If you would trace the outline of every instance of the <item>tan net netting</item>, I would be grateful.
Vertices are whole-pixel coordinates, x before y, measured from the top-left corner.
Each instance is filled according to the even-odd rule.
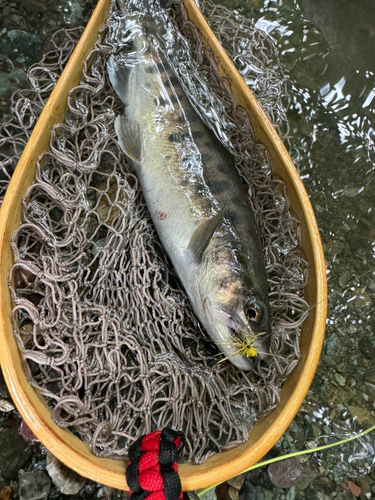
[[[184,293],[158,240],[136,178],[119,147],[114,132],[114,118],[124,109],[108,83],[105,64],[114,48],[107,41],[115,22],[104,27],[90,59],[95,63],[84,68],[81,84],[70,92],[68,113],[65,122],[54,127],[49,149],[38,161],[36,180],[24,196],[22,221],[13,238],[14,264],[10,284],[14,304],[14,329],[29,382],[41,392],[52,409],[52,418],[60,426],[69,428],[90,444],[94,454],[104,457],[123,457],[136,438],[157,428],[170,427],[184,431],[186,443],[182,459],[199,464],[218,451],[243,443],[256,419],[278,405],[280,387],[299,359],[299,329],[308,312],[308,306],[302,297],[307,278],[306,264],[300,256],[298,222],[289,215],[284,186],[272,178],[269,158],[263,146],[254,143],[246,114],[235,103],[227,82],[219,78],[214,61],[195,28],[188,22],[182,6],[177,4],[175,14],[180,29],[193,47],[199,71],[226,110],[228,122],[234,124],[230,137],[239,171],[249,186],[261,231],[269,280],[273,332],[270,341],[270,356],[264,361],[255,360],[253,371],[244,374],[227,361],[219,363],[222,356],[200,328]],[[9,176],[39,113],[73,47],[78,31],[67,31],[57,49],[28,71],[32,89],[15,96],[13,119],[2,130],[0,138],[2,173]],[[268,103],[269,114],[281,125],[286,120],[282,106],[283,84],[274,71],[277,61],[274,49],[267,36],[233,13],[220,25],[217,8],[207,2],[204,7],[206,16],[222,39],[233,40],[233,53],[240,53],[250,78],[251,66],[257,65],[265,71],[252,73],[254,87]],[[245,46],[239,40],[251,37],[252,43]],[[113,4],[110,16],[118,16],[117,7]],[[267,88],[267,74],[273,89]]]

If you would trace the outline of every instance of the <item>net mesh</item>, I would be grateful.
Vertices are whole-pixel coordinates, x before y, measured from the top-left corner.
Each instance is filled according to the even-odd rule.
[[[220,356],[216,347],[202,332],[188,301],[159,242],[147,210],[138,181],[119,148],[114,131],[114,119],[123,109],[107,80],[106,63],[114,48],[108,41],[111,22],[101,30],[98,41],[85,66],[80,85],[71,91],[68,101],[69,108],[65,122],[54,126],[48,151],[38,159],[36,178],[24,197],[22,221],[13,238],[14,265],[10,277],[10,287],[15,306],[13,311],[15,335],[24,360],[24,368],[28,381],[44,396],[52,410],[52,418],[59,426],[67,427],[89,443],[94,454],[103,457],[122,458],[136,438],[157,428],[172,427],[183,431],[187,440],[182,459],[199,464],[218,451],[239,445],[247,440],[248,431],[260,417],[277,406],[282,383],[298,362],[300,328],[309,311],[302,293],[307,279],[307,267],[299,252],[299,224],[290,214],[285,186],[271,176],[272,167],[265,147],[255,143],[246,113],[236,105],[228,83],[220,78],[212,56],[196,29],[188,22],[182,4],[176,4],[175,15],[179,29],[192,46],[199,72],[222,103],[232,127],[230,138],[239,171],[249,186],[262,235],[269,283],[273,333],[270,342],[270,356],[264,361],[256,360],[252,371],[244,374],[227,361],[218,364]],[[235,61],[246,68],[248,81],[276,124],[286,125],[282,103],[284,82],[276,75],[277,55],[270,39],[235,13],[221,10],[206,1],[203,12],[220,38],[231,42],[231,55],[242,53]],[[1,130],[1,162],[4,189],[30,132],[76,41],[79,31],[69,30],[56,34],[55,50],[28,71],[31,88],[13,96],[13,117]],[[111,16],[118,16],[117,5],[112,4]],[[252,43],[243,45],[243,39]]]

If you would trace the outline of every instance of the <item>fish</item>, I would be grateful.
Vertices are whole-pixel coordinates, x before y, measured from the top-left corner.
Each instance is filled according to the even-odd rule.
[[[115,129],[120,146],[138,177],[148,209],[162,244],[203,328],[221,351],[239,370],[247,371],[252,368],[252,356],[259,355],[263,360],[267,353],[267,339],[271,331],[269,295],[265,262],[258,227],[248,191],[237,170],[233,157],[197,114],[183,87],[153,35],[152,21],[145,22],[132,11],[130,19],[131,38],[127,55],[112,55],[107,62],[107,71],[111,85],[124,105],[124,116],[116,116]],[[243,344],[254,347],[250,355],[238,347]]]

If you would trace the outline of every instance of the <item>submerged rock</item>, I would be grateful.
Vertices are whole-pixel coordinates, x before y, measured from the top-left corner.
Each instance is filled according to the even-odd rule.
[[[239,500],[239,490],[238,490],[235,488],[230,486],[228,490],[228,495],[230,500]]]
[[[0,500],[9,500],[11,496],[12,490],[13,489],[9,486],[6,486],[0,493]]]
[[[302,473],[302,469],[300,464],[298,460],[294,458],[282,460],[281,461],[272,463],[268,466],[268,473],[271,480],[274,485],[281,488],[290,488],[295,486]]]
[[[54,484],[58,489],[62,493],[66,495],[73,495],[78,493],[81,488],[85,485],[86,479],[81,476],[77,473],[66,466],[51,454],[52,453],[47,452],[47,462],[46,469]]]
[[[371,340],[367,338],[362,338],[358,343],[358,347],[360,352],[370,360],[374,359],[375,355],[375,346],[372,340]]]
[[[349,481],[348,484],[348,489],[350,490],[354,497],[358,497],[361,493],[361,488],[353,482]]]
[[[41,39],[35,34],[26,32],[26,31],[15,29],[7,32],[0,40],[0,52],[5,55],[14,60],[18,58],[22,55],[25,59],[25,62],[29,64],[35,60],[35,57],[38,53],[41,47]]]
[[[247,473],[245,472],[228,480],[227,483],[232,487],[238,490],[240,490],[246,478]]]
[[[0,399],[6,399],[10,398],[10,395],[4,379],[3,374],[1,368],[0,369]]]
[[[25,440],[26,441],[30,443],[35,443],[39,442],[39,440],[29,428],[24,420],[22,420],[20,425],[19,428],[19,433]]]
[[[243,484],[240,490],[239,495],[239,500],[250,500],[248,499],[254,500],[258,500],[259,496],[259,488],[255,487],[247,478]]]
[[[28,472],[21,475],[19,479],[19,496],[20,500],[37,500],[46,499],[49,494],[51,486],[51,481],[47,474],[42,471],[35,471],[33,472]]]
[[[0,96],[8,92],[11,88],[12,84],[19,84],[26,80],[26,73],[22,69],[18,68],[19,69],[15,69],[9,73],[4,72],[0,72]]]
[[[0,411],[3,412],[10,412],[16,409],[13,403],[5,399],[1,399],[3,400],[0,400]]]
[[[14,418],[11,414],[2,424],[0,430],[0,469],[4,478],[9,479],[16,478],[20,469],[29,459],[31,457],[33,448],[21,438],[18,432],[18,419]]]

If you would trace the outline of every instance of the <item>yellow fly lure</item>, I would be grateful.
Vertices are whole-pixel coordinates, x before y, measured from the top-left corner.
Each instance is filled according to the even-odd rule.
[[[220,363],[228,359],[232,356],[239,355],[244,356],[252,358],[256,356],[256,355],[260,353],[256,346],[255,341],[258,336],[264,335],[265,332],[260,332],[262,333],[255,334],[250,337],[247,337],[243,339],[238,339],[231,344],[236,347],[238,347],[238,351],[228,357],[223,358],[218,362]]]

